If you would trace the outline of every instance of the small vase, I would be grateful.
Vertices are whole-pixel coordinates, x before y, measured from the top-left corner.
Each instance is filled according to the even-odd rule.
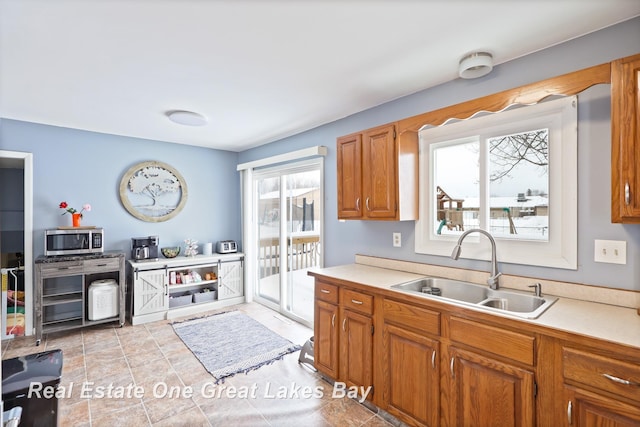
[[[72,216],[72,223],[73,227],[80,227],[81,223],[81,219],[82,217],[81,213],[73,213]]]

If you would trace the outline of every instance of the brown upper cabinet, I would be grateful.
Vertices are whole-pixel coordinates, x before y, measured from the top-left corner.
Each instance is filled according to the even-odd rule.
[[[612,223],[640,223],[640,55],[636,55],[611,62],[612,105],[611,118],[612,140],[612,179],[611,183],[612,193]]]
[[[388,124],[353,134],[337,138],[337,173],[338,219],[389,220],[410,220],[417,219],[418,151],[417,139],[401,143],[396,137],[395,124]]]

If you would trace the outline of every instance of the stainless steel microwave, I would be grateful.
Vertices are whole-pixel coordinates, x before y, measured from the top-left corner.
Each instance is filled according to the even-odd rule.
[[[66,255],[83,254],[100,253],[104,251],[104,230],[101,228],[76,228],[72,229],[53,229],[45,230],[45,256]]]

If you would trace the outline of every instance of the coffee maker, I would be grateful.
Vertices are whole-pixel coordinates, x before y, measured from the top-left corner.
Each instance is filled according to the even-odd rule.
[[[159,236],[148,236],[146,237],[139,237],[131,239],[131,256],[132,260],[138,261],[143,260],[157,260],[159,255]]]

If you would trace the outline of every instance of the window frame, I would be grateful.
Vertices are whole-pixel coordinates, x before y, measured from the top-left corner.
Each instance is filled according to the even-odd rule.
[[[419,219],[415,226],[415,253],[449,256],[457,240],[458,235],[436,235],[433,225],[435,212],[435,189],[430,162],[432,157],[432,144],[461,139],[472,135],[499,132],[503,129],[521,128],[530,124],[539,128],[541,123],[548,123],[549,131],[549,241],[521,240],[496,238],[499,262],[577,270],[577,96],[574,95],[486,115],[419,131],[419,179],[421,190],[419,194]],[[478,235],[470,235],[465,241],[465,249],[462,253],[463,258],[485,260],[490,258],[489,245]],[[483,221],[482,228],[488,227],[489,206],[481,204]],[[488,181],[488,174],[481,160],[481,181]],[[488,200],[481,185],[480,194],[481,199]],[[521,123],[516,128],[512,123]]]

